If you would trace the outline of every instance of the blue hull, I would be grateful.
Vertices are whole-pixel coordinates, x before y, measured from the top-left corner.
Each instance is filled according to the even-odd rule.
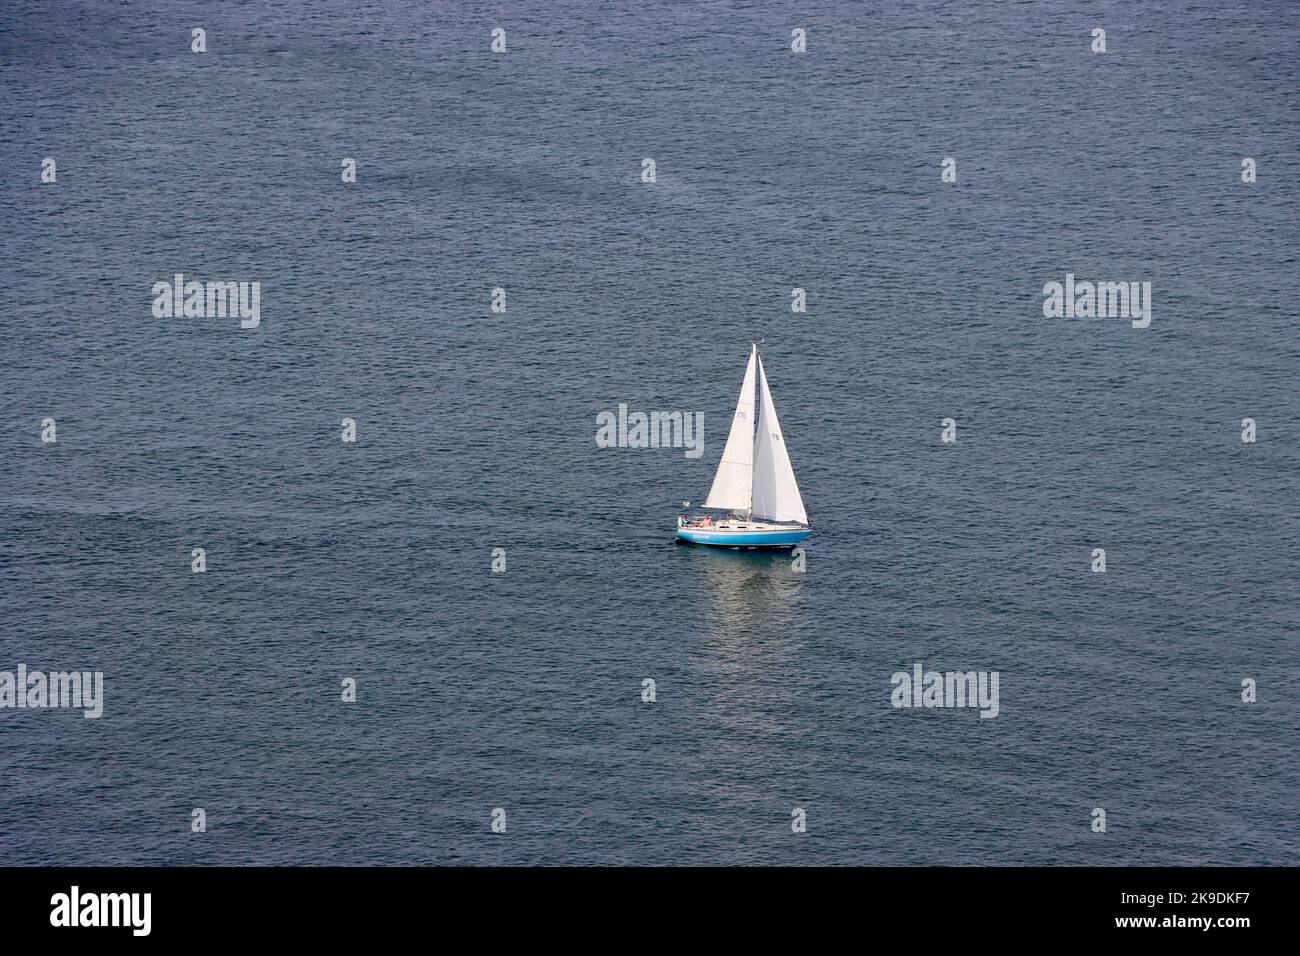
[[[723,532],[712,530],[693,528],[678,528],[676,538],[693,543],[724,547],[762,547],[785,548],[796,546],[811,532],[806,528],[763,531]]]

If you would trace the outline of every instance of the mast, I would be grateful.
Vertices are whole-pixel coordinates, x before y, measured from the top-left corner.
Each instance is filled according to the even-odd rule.
[[[755,397],[754,433],[752,437],[753,451],[751,460],[756,460],[758,438],[760,431],[761,405]],[[751,487],[750,491],[749,506],[746,511],[745,518],[747,524],[752,522],[753,512],[754,478],[754,471],[751,467],[750,478]],[[759,352],[759,345],[763,343],[766,339],[762,339],[752,345],[752,352],[761,368],[761,356]]]

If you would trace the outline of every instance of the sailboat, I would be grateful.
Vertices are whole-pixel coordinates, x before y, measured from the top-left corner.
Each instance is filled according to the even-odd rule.
[[[787,548],[795,546],[810,533],[807,516],[791,465],[756,343],[751,351],[728,438],[714,480],[703,508],[729,511],[729,516],[716,520],[709,515],[693,517],[683,514],[678,517],[676,539],[703,545],[748,548]],[[755,429],[755,380],[757,376],[760,397]]]

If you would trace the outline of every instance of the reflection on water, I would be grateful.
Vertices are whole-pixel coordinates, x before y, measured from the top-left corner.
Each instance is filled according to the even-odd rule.
[[[705,689],[702,701],[704,722],[699,731],[710,738],[711,753],[718,766],[733,768],[736,773],[729,792],[734,798],[742,791],[738,780],[767,780],[773,771],[768,762],[773,747],[807,729],[791,725],[797,697],[805,688],[799,677],[798,653],[803,646],[803,591],[807,584],[807,574],[793,572],[790,552],[738,551],[683,546],[697,586],[700,627],[691,660]]]
[[[701,591],[702,649],[710,651],[720,672],[756,678],[764,677],[763,671],[786,662],[799,642],[803,591],[807,575],[793,571],[790,552],[739,551],[683,546],[689,550],[692,565],[699,570],[703,586]]]

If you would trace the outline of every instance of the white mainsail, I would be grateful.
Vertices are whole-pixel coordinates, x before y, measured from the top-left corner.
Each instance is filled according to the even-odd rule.
[[[704,507],[745,512],[749,510],[752,500],[752,484],[754,447],[754,398],[756,349],[755,345],[751,352],[727,442],[724,448],[721,461]]]
[[[761,408],[753,458],[752,497],[753,517],[762,520],[807,524],[806,512],[800,495],[771,396],[762,363],[759,358],[758,368],[761,391]],[[733,439],[735,434],[735,427],[733,423]]]

